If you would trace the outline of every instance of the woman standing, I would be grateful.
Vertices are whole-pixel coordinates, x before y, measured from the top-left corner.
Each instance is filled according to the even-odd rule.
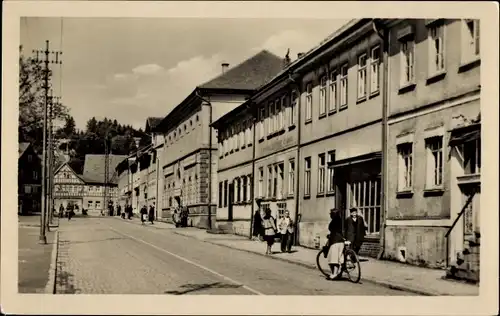
[[[271,249],[274,242],[275,236],[277,231],[276,227],[275,220],[271,215],[271,210],[266,208],[265,215],[263,218],[262,224],[264,229],[264,239],[267,243],[267,246],[266,255],[271,254],[272,254],[272,250]]]

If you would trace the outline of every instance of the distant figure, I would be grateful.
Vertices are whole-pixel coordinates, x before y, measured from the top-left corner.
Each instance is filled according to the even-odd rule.
[[[182,227],[186,227],[188,226],[188,222],[189,212],[187,207],[186,206],[182,206],[181,209],[181,225]]]
[[[119,204],[118,203],[117,210],[117,215],[123,218],[122,215],[121,209],[121,205]]]
[[[141,223],[144,224],[146,220],[147,213],[148,213],[147,209],[145,205],[144,204],[140,211],[141,217]]]
[[[261,201],[260,199],[256,199],[257,206],[258,208],[255,212],[253,220],[253,231],[252,236],[253,234],[253,239],[260,242],[260,238],[263,236],[262,231],[263,228],[262,224],[261,207]]]
[[[61,203],[59,209],[59,218],[63,218],[64,214],[64,207]]]
[[[67,206],[68,220],[68,221],[71,220],[71,219],[74,215],[73,207],[69,205]]]
[[[289,211],[286,210],[284,215],[280,220],[278,224],[278,227],[280,231],[281,243],[281,251],[290,253],[293,239],[293,230],[294,224],[291,218],[290,217]]]
[[[152,223],[150,224],[154,224],[154,220],[155,212],[154,207],[151,205],[150,205],[148,217],[148,220]]]
[[[174,212],[172,216],[173,223],[175,224],[176,228],[180,226],[180,211],[178,209],[174,209]]]

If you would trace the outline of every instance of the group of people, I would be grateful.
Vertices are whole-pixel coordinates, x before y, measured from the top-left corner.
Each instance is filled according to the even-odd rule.
[[[60,203],[59,210],[59,218],[67,217],[69,222],[74,215],[75,215],[75,211],[74,209],[78,210],[78,205],[73,205],[69,204],[66,206],[66,210],[65,207],[61,204]]]
[[[154,201],[152,206],[151,204],[148,211],[148,208],[144,204],[140,211],[141,217],[141,223],[144,224],[145,224],[146,220],[154,224],[155,214]]]
[[[328,249],[328,261],[331,272],[329,279],[335,279],[341,274],[341,266],[344,260],[343,256],[344,244],[346,240],[350,242],[350,246],[358,255],[361,248],[367,229],[367,225],[363,217],[358,214],[358,210],[355,208],[350,208],[350,216],[345,221],[344,227],[343,228],[341,212],[337,209],[330,209],[330,216],[331,220],[328,227],[329,231],[327,247]]]
[[[173,210],[172,219],[176,227],[187,227],[188,225],[189,212],[187,207],[180,206]]]
[[[133,215],[133,209],[131,205],[127,204],[126,204],[124,208],[124,212],[122,213],[120,204],[118,207],[118,212],[119,216],[123,219],[127,218],[127,219],[131,220],[131,219]]]
[[[290,253],[292,247],[295,224],[291,218],[288,210],[285,210],[283,214],[280,214],[277,221],[271,214],[271,210],[268,208],[263,211],[261,209],[261,200],[257,200],[258,210],[255,212],[253,220],[253,234],[254,240],[263,240],[267,243],[266,255],[272,254],[272,247],[277,238],[280,241],[281,251]]]

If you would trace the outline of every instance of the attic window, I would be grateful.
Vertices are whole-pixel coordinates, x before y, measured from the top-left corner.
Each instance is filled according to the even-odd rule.
[[[188,129],[187,128],[186,124],[184,124],[184,130]]]
[[[196,116],[196,120],[198,123],[199,119],[199,116],[197,114]]]
[[[190,126],[194,125],[193,124],[191,119],[189,122],[190,122]]]

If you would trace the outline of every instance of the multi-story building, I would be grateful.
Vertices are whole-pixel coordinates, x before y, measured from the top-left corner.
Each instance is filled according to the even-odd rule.
[[[388,198],[387,217],[385,232],[385,256],[416,264],[434,267],[443,267],[456,258],[456,253],[479,243],[479,215],[481,154],[480,143],[480,39],[478,20],[438,20],[408,19],[387,21],[389,50],[388,129],[388,185],[386,193]],[[466,203],[472,192],[476,193],[470,204]]]
[[[229,70],[227,64],[222,64],[223,74],[195,88],[193,92],[170,112],[154,130],[164,135],[164,143],[161,160],[162,165],[163,187],[161,208],[166,211],[164,216],[170,219],[172,210],[178,205],[187,206],[190,213],[190,224],[199,227],[211,227],[214,222],[216,213],[217,179],[217,151],[216,134],[210,124],[223,115],[241,104],[253,94],[256,89],[274,76],[282,67],[282,62],[280,58],[266,51],[262,51]]]
[[[40,212],[41,202],[41,160],[35,152],[32,145],[26,142],[19,143],[18,156],[18,214],[26,214],[34,212]]]
[[[84,203],[84,197],[88,190],[85,179],[80,175],[75,172],[67,162],[63,162],[54,172],[54,194],[53,192],[54,204],[53,206],[56,211],[60,211],[61,205],[65,210],[72,205],[76,213],[81,213],[83,209],[88,207]]]
[[[85,187],[83,195],[83,208],[87,209],[89,215],[97,215],[102,213],[100,212],[107,210],[106,200],[111,201],[116,205],[118,202],[118,178],[115,174],[116,166],[127,156],[121,155],[114,155],[110,154],[108,157],[109,161],[108,180],[108,190],[107,197],[105,197],[105,186],[106,182],[105,171],[105,155],[93,154],[89,154],[85,156],[84,169],[81,177],[85,183]]]

